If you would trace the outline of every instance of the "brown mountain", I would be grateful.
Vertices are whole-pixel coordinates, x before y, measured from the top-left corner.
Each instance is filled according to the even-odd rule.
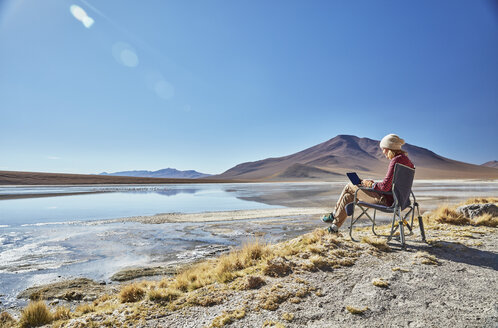
[[[383,155],[379,145],[380,141],[348,135],[339,135],[332,139],[294,154],[282,157],[265,159],[253,162],[242,163],[213,178],[223,179],[264,180],[308,180],[312,179],[323,180],[344,180],[344,173],[351,171],[357,171],[361,177],[378,178],[384,177],[389,162]],[[428,149],[408,144],[402,146],[416,167],[416,175],[417,179],[488,178],[498,178],[498,169],[494,168],[470,164],[449,159],[436,154]]]
[[[488,167],[498,168],[498,161],[494,160],[495,161],[490,161],[480,165]]]

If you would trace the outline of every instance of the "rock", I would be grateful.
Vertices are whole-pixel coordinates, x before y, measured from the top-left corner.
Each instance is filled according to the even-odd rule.
[[[495,204],[489,203],[485,203],[487,204],[473,204],[461,206],[456,209],[457,212],[463,215],[468,218],[472,219],[475,217],[485,214],[490,214],[494,217],[498,216],[498,208]]]
[[[25,290],[18,295],[18,298],[31,299],[41,299],[46,300],[61,299],[69,301],[78,300],[82,300],[86,297],[97,297],[102,294],[108,292],[109,287],[101,285],[93,280],[85,278],[76,278],[78,279],[67,280],[50,284],[39,286],[31,287]]]
[[[93,300],[97,299],[97,296],[93,294],[91,294],[83,297],[83,301],[88,302],[95,301]]]
[[[170,266],[166,267],[146,267],[132,268],[124,269],[114,274],[110,279],[114,281],[126,281],[141,277],[148,276],[171,275],[175,274],[178,270],[177,266]]]

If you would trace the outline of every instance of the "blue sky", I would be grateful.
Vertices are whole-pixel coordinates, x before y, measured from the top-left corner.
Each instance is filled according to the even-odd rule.
[[[410,1],[300,1],[282,0],[260,1],[176,0],[120,1],[0,0],[0,170],[93,173],[138,169],[156,170],[167,167],[220,173],[241,162],[292,154],[343,133],[378,139],[389,133],[397,133],[409,143],[428,148],[448,158],[479,164],[498,158],[498,11],[491,1],[450,0]],[[75,4],[94,22],[87,27],[69,9]]]

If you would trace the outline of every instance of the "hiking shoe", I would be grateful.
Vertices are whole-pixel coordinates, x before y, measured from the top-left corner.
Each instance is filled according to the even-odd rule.
[[[328,232],[331,233],[338,233],[338,227],[334,224],[330,225],[328,228]]]
[[[322,221],[326,223],[332,223],[335,219],[333,213],[329,213],[331,214],[325,215],[322,217]]]

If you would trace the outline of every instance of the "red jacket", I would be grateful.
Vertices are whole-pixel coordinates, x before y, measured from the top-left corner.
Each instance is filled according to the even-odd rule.
[[[392,183],[394,172],[395,164],[398,163],[405,165],[414,169],[415,168],[413,164],[407,156],[403,154],[400,154],[391,159],[385,178],[380,182],[375,183],[372,187],[376,190],[387,192],[390,192],[392,189]],[[393,205],[394,200],[392,195],[384,195],[386,201],[386,205],[389,206]]]

